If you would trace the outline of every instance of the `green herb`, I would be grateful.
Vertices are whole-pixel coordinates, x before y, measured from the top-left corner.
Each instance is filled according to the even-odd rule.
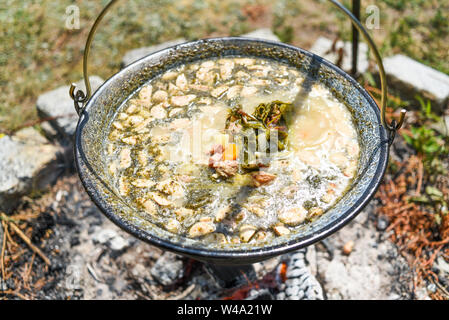
[[[277,146],[278,151],[285,150],[288,139],[288,131],[289,115],[292,108],[290,103],[286,103],[279,101],[274,101],[266,104],[262,103],[257,106],[253,114],[249,114],[243,111],[240,105],[230,110],[226,123],[226,129],[231,130],[231,128],[239,128],[236,139],[240,139],[241,144],[242,168],[248,170],[253,170],[258,168],[260,164],[264,165],[268,164],[269,159],[256,159],[255,151],[264,153],[272,151],[268,142],[271,140],[271,136],[276,132],[277,138]],[[260,135],[264,135],[265,149],[260,144]],[[253,163],[249,160],[256,160],[257,163]]]
[[[313,175],[306,177],[306,180],[309,184],[310,185],[315,189],[319,187],[322,181],[322,178],[318,175],[311,176]]]
[[[317,207],[318,205],[318,204],[316,199],[311,199],[313,200],[307,200],[303,203],[303,207],[307,210],[309,210],[314,207]]]

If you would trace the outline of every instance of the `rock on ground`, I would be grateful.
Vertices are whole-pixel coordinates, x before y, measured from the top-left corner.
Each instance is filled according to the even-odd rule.
[[[32,128],[27,128],[19,131],[14,136],[5,136],[0,139],[0,209],[8,213],[11,212],[19,201],[20,197],[28,193],[40,191],[50,184],[54,182],[63,169],[60,159],[61,149],[49,143],[39,132]]]
[[[183,275],[183,263],[179,256],[169,252],[165,252],[157,261],[154,265],[151,270],[151,274],[156,281],[165,286],[174,285]]]
[[[123,67],[127,66],[136,61],[150,54],[172,46],[187,42],[187,40],[183,38],[177,39],[152,46],[139,48],[128,51],[124,56],[121,63]],[[246,34],[241,35],[242,37],[246,37],[262,39],[274,41],[280,41],[278,37],[268,28],[262,28]]]
[[[320,245],[321,249],[317,252],[317,266],[318,276],[328,299],[362,299],[366,300],[379,299],[407,299],[411,297],[412,288],[410,286],[412,282],[411,277],[412,273],[405,259],[400,256],[396,247],[386,238],[386,234],[376,230],[374,223],[373,203],[371,204],[352,222],[330,237],[325,242],[327,249]],[[350,241],[354,243],[353,247],[347,245]],[[343,249],[346,245],[346,255]]]
[[[403,55],[397,55],[386,58],[383,60],[385,71],[388,77],[389,85],[394,86],[410,99],[411,98],[418,94],[434,102],[436,107],[441,111],[448,106],[449,98],[449,76],[412,59]]]
[[[319,56],[324,58],[334,64],[336,64],[339,57],[338,51],[342,48],[343,50],[343,57],[341,65],[341,68],[347,72],[351,72],[352,68],[352,43],[350,42],[337,41],[335,47],[336,51],[332,51],[333,41],[327,38],[323,37],[319,37],[314,44],[310,50],[313,54],[314,53]],[[363,42],[363,38],[359,43],[358,60],[358,72],[363,73],[367,71],[369,66],[368,55],[368,48],[367,44]]]
[[[49,119],[50,125],[66,138],[71,139],[74,134],[78,120],[78,116],[74,107],[74,103],[69,94],[70,86],[63,86],[56,89],[44,93],[38,97],[36,106],[41,119]],[[97,76],[90,76],[90,81],[93,94],[104,81],[104,80]],[[84,79],[77,82],[77,88],[86,93]],[[54,135],[54,132],[50,130],[47,132],[49,128],[45,127],[42,129],[46,130],[46,134]]]

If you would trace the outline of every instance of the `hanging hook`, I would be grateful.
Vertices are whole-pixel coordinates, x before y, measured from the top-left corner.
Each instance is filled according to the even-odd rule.
[[[72,83],[70,87],[69,92],[70,96],[74,102],[75,109],[78,115],[80,115],[84,106],[85,102],[88,100],[88,96],[81,90],[80,89],[76,90],[77,86],[75,83]]]

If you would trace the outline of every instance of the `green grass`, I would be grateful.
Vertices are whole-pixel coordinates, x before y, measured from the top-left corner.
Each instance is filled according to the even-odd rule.
[[[97,33],[89,63],[89,72],[106,78],[118,71],[121,58],[127,50],[180,37],[194,39],[208,36],[235,35],[247,32],[259,27],[271,27],[282,40],[306,48],[321,34],[333,38],[338,34],[342,39],[349,39],[351,27],[345,17],[335,11],[323,0],[294,1],[290,0],[269,1],[265,0],[229,0],[225,1],[209,0],[157,0],[153,1],[139,0],[127,1],[121,0],[106,17]],[[0,79],[1,90],[0,99],[0,132],[8,133],[37,120],[35,105],[38,95],[48,90],[79,80],[82,76],[82,54],[88,31],[93,21],[107,1],[38,0],[3,0],[0,6]],[[380,6],[382,30],[371,31],[384,55],[401,52],[443,72],[449,73],[449,60],[447,56],[449,49],[449,4],[447,0],[424,1],[420,0],[396,1],[388,0],[378,1],[363,1],[364,6],[374,3]],[[67,6],[75,3],[80,7],[81,30],[69,30],[65,28],[65,11]],[[266,14],[252,20],[242,9],[259,5],[266,7]]]

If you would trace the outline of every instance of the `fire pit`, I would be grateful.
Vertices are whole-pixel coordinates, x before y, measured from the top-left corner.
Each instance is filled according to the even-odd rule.
[[[86,94],[78,90],[72,85],[70,93],[75,103],[75,107],[80,117],[75,136],[75,160],[80,178],[88,194],[104,214],[117,225],[134,236],[157,247],[212,264],[213,272],[220,278],[227,280],[235,278],[237,271],[216,266],[241,266],[260,261],[308,246],[330,235],[345,225],[362,210],[374,194],[385,172],[388,161],[389,147],[406,114],[404,109],[398,122],[386,123],[385,114],[387,89],[385,75],[380,56],[371,38],[357,19],[337,1],[329,0],[347,16],[366,39],[378,64],[381,78],[382,92],[382,102],[380,110],[369,94],[350,76],[331,63],[307,51],[290,45],[253,39],[233,37],[206,39],[181,44],[152,54],[128,66],[107,80],[92,96],[87,69],[87,61],[91,42],[98,25],[108,10],[118,0],[113,0],[105,8],[96,21],[88,37],[84,55],[84,77],[87,90]],[[106,136],[104,129],[118,106],[150,79],[179,64],[217,57],[236,56],[234,55],[279,60],[306,73],[308,78],[331,89],[336,97],[348,107],[352,114],[359,137],[361,149],[360,158],[355,180],[348,192],[324,215],[289,237],[283,237],[273,240],[270,245],[262,247],[250,245],[234,250],[204,248],[198,241],[173,234],[153,224],[136,219],[133,213],[133,209],[123,202],[106,177],[103,162],[104,157],[100,147]],[[247,267],[238,267],[249,272]],[[232,285],[227,281],[224,286]]]

